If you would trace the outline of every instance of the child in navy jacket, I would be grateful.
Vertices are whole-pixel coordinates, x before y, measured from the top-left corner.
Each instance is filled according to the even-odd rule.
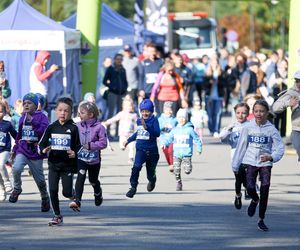
[[[137,120],[137,131],[124,142],[125,147],[131,142],[136,140],[136,152],[135,159],[130,179],[131,188],[129,190],[126,194],[127,197],[132,198],[136,193],[138,182],[139,174],[141,170],[143,164],[146,163],[147,174],[147,178],[149,182],[147,186],[148,192],[151,192],[155,187],[156,180],[156,176],[155,172],[157,163],[159,159],[159,154],[157,144],[157,139],[160,135],[160,131],[159,124],[157,118],[153,114],[154,106],[151,100],[145,98],[140,104],[140,111],[142,117]]]

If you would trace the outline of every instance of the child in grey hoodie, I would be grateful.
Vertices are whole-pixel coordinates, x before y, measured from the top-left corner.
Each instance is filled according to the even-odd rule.
[[[259,204],[259,214],[258,229],[264,231],[268,231],[268,227],[264,223],[265,214],[267,207],[270,183],[271,171],[273,163],[279,161],[282,157],[284,153],[284,145],[281,137],[277,129],[267,120],[269,111],[269,107],[266,101],[262,100],[259,100],[254,103],[253,110],[255,120],[250,121],[247,125],[243,127],[232,161],[232,167],[234,171],[238,171],[241,164],[246,165],[247,171],[246,175],[247,181],[247,189],[248,193],[252,199],[248,209],[248,214],[250,217],[254,216],[258,202]],[[259,173],[261,181],[260,194],[260,198],[256,191],[256,181],[258,173]]]

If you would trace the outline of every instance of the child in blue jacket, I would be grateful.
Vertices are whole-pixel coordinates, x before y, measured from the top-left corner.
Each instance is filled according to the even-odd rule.
[[[155,188],[156,178],[156,166],[159,159],[159,154],[157,144],[157,139],[160,135],[160,131],[159,124],[157,118],[153,115],[154,107],[153,103],[150,99],[146,99],[141,102],[139,107],[140,111],[142,117],[137,120],[137,131],[124,142],[125,147],[131,142],[136,140],[136,153],[131,175],[130,180],[131,187],[126,194],[126,197],[133,198],[136,193],[138,182],[139,174],[141,170],[144,163],[146,163],[147,175],[148,182],[147,189],[149,193]]]
[[[165,140],[162,141],[163,149],[170,144],[173,143],[174,167],[174,171],[177,184],[176,191],[182,191],[181,168],[182,165],[186,174],[190,174],[192,171],[192,164],[191,159],[193,152],[193,143],[197,144],[196,145],[197,153],[201,154],[202,150],[202,144],[201,140],[197,134],[194,130],[192,123],[188,122],[188,114],[187,110],[183,109],[179,109],[176,116],[178,124],[174,129],[173,128]]]

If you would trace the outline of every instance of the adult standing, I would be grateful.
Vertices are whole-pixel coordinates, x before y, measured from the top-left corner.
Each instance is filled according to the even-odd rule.
[[[39,93],[46,97],[47,93],[47,79],[51,77],[53,73],[59,69],[59,66],[55,64],[52,64],[48,70],[45,70],[46,63],[49,61],[50,57],[50,53],[47,51],[39,51],[36,57],[35,61],[32,65],[30,71],[30,92],[35,93]]]
[[[294,86],[290,88],[276,100],[272,107],[275,114],[279,113],[279,114],[283,112],[289,107],[290,107],[292,112],[291,116],[292,122],[292,127],[291,140],[293,145],[297,152],[298,156],[298,161],[300,161],[300,108],[299,104],[300,96],[300,70],[298,70],[294,75],[295,82]]]
[[[9,83],[6,76],[5,70],[5,66],[4,61],[1,60],[0,63],[0,85],[1,93],[0,95],[5,99],[10,97],[11,95],[11,90],[9,86]]]

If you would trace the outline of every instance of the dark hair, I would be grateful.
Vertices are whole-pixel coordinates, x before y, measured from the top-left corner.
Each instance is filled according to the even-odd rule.
[[[265,100],[261,99],[259,100],[258,100],[254,103],[253,108],[253,110],[255,106],[258,105],[264,106],[269,113],[269,105],[268,104]]]
[[[114,57],[114,61],[117,57],[122,57],[123,59],[123,55],[119,53],[116,53]]]
[[[239,103],[234,106],[234,111],[236,112],[237,109],[241,107],[247,108],[246,109],[248,113],[250,112],[250,108],[248,104],[244,102],[240,103]]]
[[[73,109],[73,102],[71,98],[67,97],[62,97],[58,99],[55,107],[57,108],[60,103],[63,103],[68,105],[71,109],[72,111]]]

